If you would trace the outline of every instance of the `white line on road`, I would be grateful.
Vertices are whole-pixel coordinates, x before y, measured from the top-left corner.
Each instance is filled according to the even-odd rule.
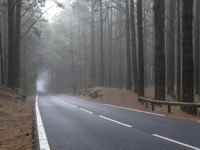
[[[99,117],[107,120],[112,122],[117,123],[124,126],[131,128],[132,126],[118,121],[112,119],[101,115]]]
[[[135,109],[128,108],[126,107],[122,107],[109,104],[103,104],[105,105],[114,107],[124,109],[133,111],[138,112],[149,114],[153,115],[160,116],[164,117],[166,115],[155,113],[144,111],[139,110]]]
[[[50,148],[46,135],[43,123],[39,109],[38,104],[38,96],[37,94],[36,99],[35,107],[36,113],[37,127],[38,135],[39,145],[41,150],[50,150]]]
[[[70,104],[68,105],[74,108],[78,108],[78,107],[72,104]]]
[[[189,145],[182,142],[177,141],[166,137],[155,134],[152,134],[152,135],[161,139],[162,139],[175,143],[186,147],[194,150],[200,150],[200,148]]]
[[[58,100],[65,104],[70,105],[69,103],[59,99]]]
[[[87,110],[82,108],[78,108],[81,110],[88,113],[93,114],[93,112]]]

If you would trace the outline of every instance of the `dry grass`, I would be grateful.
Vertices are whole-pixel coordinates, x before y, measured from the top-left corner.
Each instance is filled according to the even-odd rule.
[[[33,103],[32,98],[28,98],[25,100],[17,98],[16,100],[15,96],[12,96],[12,93],[7,94],[3,93],[5,94],[0,93],[0,149],[3,150],[31,150],[32,148],[32,109]]]
[[[107,88],[103,87],[95,87],[93,88],[88,89],[90,92],[99,91],[99,95],[102,95],[102,97],[93,98],[86,96],[82,96],[82,95],[79,97],[85,98],[89,100],[95,101],[101,103],[111,104],[113,105],[126,107],[136,109],[147,111],[151,112],[151,107],[147,108],[144,107],[146,106],[138,102],[138,95],[130,91],[128,91],[124,89]],[[200,116],[194,116],[181,111],[180,108],[181,107],[172,106],[172,111],[169,115],[169,113],[167,113],[167,106],[161,106],[163,107],[157,106],[155,108],[155,112],[158,113],[164,114],[168,116],[186,120],[196,121],[200,120]],[[151,87],[145,89],[145,96],[151,98],[155,97],[154,96],[154,89]],[[166,99],[169,100],[173,100],[173,98],[169,96],[167,96]]]

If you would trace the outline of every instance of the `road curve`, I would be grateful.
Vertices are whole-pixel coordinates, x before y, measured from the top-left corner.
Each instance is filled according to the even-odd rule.
[[[70,96],[60,95],[39,95],[38,102],[39,109],[48,141],[51,150],[200,150],[200,124],[188,121],[179,120],[160,115],[141,112],[116,107],[109,105],[101,104],[85,100]]]

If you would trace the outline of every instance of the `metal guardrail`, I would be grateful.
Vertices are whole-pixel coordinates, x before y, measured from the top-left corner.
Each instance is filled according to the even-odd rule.
[[[194,103],[182,102],[166,101],[158,100],[154,100],[147,98],[143,97],[139,97],[139,101],[144,102],[145,102],[145,105],[147,109],[148,107],[149,102],[151,105],[152,111],[156,110],[155,109],[155,105],[158,104],[163,105],[167,105],[168,107],[168,113],[171,113],[171,106],[191,106],[195,108],[196,108],[200,107],[200,103]]]

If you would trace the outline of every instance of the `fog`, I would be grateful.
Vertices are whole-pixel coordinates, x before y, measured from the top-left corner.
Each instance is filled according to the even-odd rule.
[[[48,71],[43,71],[45,72],[40,73],[38,76],[36,83],[37,88],[37,92],[42,93],[44,93],[48,91],[48,83],[50,79],[50,73],[49,75]]]

